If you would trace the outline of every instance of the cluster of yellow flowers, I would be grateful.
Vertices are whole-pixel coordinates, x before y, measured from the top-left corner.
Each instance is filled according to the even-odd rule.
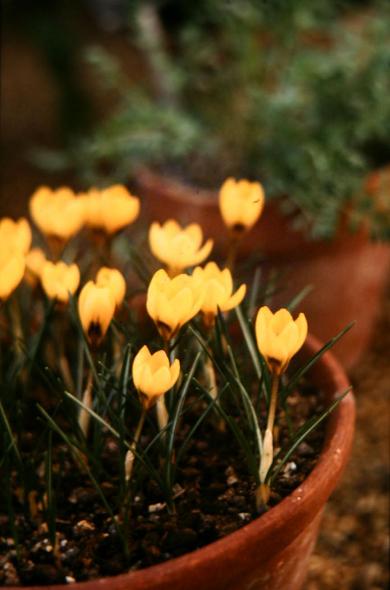
[[[152,222],[148,233],[150,251],[164,267],[155,272],[148,286],[146,296],[146,309],[163,341],[164,349],[151,353],[145,344],[134,357],[132,369],[133,383],[139,394],[144,413],[156,403],[160,428],[168,421],[163,395],[176,384],[180,375],[180,360],[169,360],[167,352],[183,326],[200,313],[206,332],[212,331],[218,313],[226,313],[238,306],[244,299],[246,292],[245,283],[234,290],[231,268],[220,268],[213,260],[200,267],[212,253],[213,239],[204,240],[202,229],[196,222],[182,228],[173,218],[164,223]],[[39,282],[47,297],[55,301],[59,309],[64,307],[79,288],[81,276],[79,265],[58,260],[65,244],[84,227],[111,236],[133,222],[139,215],[140,201],[121,185],[116,185],[103,190],[91,189],[88,193],[76,194],[69,188],[54,190],[44,187],[39,188],[30,198],[30,216],[45,238],[54,260],[50,260],[41,248],[31,248],[32,232],[28,221],[22,218],[17,221],[7,218],[0,219],[0,301],[6,301],[24,278],[34,288]],[[272,376],[272,389],[259,473],[261,482],[260,493],[266,503],[269,492],[266,483],[266,476],[273,459],[273,427],[280,375],[285,372],[291,359],[302,346],[307,336],[307,320],[302,312],[295,321],[287,309],[280,309],[274,314],[265,306],[258,311],[255,322],[255,330],[258,349],[266,361]],[[83,330],[93,350],[100,347],[115,313],[122,305],[126,292],[126,281],[119,269],[103,267],[98,270],[94,280],[89,280],[83,285],[78,298],[78,313]],[[259,183],[228,178],[221,188],[219,198],[220,212],[229,233],[231,247],[236,248],[241,236],[248,232],[260,217],[264,206],[264,191]],[[92,402],[91,381],[82,399],[87,409]],[[126,473],[129,478],[135,453],[131,449],[126,460]],[[88,426],[88,416],[83,410],[80,414],[80,424],[86,434]]]
[[[140,208],[139,199],[130,194],[124,186],[116,185],[104,190],[91,189],[88,193],[76,195],[71,189],[64,187],[54,191],[46,187],[41,187],[30,198],[30,212],[32,220],[48,241],[55,240],[62,247],[85,226],[95,229],[110,235],[120,230],[137,218]],[[64,303],[69,300],[69,293],[74,294],[80,284],[80,274],[76,264],[68,265],[61,261],[56,263],[48,260],[42,249],[38,248],[30,249],[32,238],[32,232],[28,222],[24,217],[15,222],[9,218],[3,218],[0,222],[0,300],[6,301],[24,277],[33,286],[39,279],[48,297]]]
[[[212,328],[218,311],[227,312],[240,304],[245,296],[247,285],[243,284],[234,292],[232,274],[228,268],[220,269],[215,262],[209,262],[203,267],[197,266],[207,259],[214,247],[211,239],[204,241],[202,228],[194,223],[182,228],[174,219],[162,223],[152,222],[149,231],[149,243],[152,254],[166,266],[154,274],[147,290],[146,308],[164,342],[169,343],[184,325],[201,312],[206,329]],[[92,189],[87,193],[77,195],[69,188],[54,190],[44,187],[39,188],[30,198],[30,214],[35,224],[47,239],[55,239],[64,244],[85,226],[109,235],[119,231],[137,218],[140,210],[139,198],[135,197],[122,185],[116,185],[103,190]],[[75,295],[80,283],[80,271],[77,265],[50,261],[40,248],[31,248],[32,234],[28,221],[23,218],[16,221],[4,217],[0,222],[0,300],[6,300],[25,276],[30,285],[39,280],[48,297],[62,304],[67,304],[70,294]],[[126,290],[126,280],[118,269],[104,267],[99,270],[94,280],[89,280],[83,287],[78,298],[78,307],[81,324],[92,346],[97,347],[101,344],[116,310],[122,305]],[[268,308],[261,308],[256,318],[256,331],[258,346],[273,373],[279,374],[285,371],[291,358],[302,345],[307,333],[306,318],[301,313],[295,323],[287,310],[280,310],[274,316]],[[249,230],[259,218],[264,206],[264,191],[259,183],[228,178],[221,188],[219,199],[220,211],[226,226],[236,237]],[[166,354],[162,349],[152,356],[144,346],[134,360],[134,384],[149,400],[166,392],[179,377],[179,362],[170,364]],[[192,274],[185,272],[194,267]]]

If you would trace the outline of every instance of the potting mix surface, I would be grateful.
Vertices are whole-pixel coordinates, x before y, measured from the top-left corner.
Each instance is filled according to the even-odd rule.
[[[55,485],[58,504],[56,517],[57,545],[53,546],[49,539],[47,525],[39,512],[42,508],[42,501],[35,499],[38,512],[34,521],[23,516],[22,503],[16,517],[20,545],[16,550],[7,516],[0,511],[0,552],[1,556],[0,585],[27,585],[69,583],[113,575],[150,566],[167,560],[208,544],[229,534],[258,517],[254,501],[255,482],[248,475],[244,460],[231,434],[205,423],[191,443],[178,475],[178,483],[174,491],[176,514],[170,514],[155,483],[151,481],[145,483],[140,494],[133,498],[129,528],[129,556],[125,557],[122,544],[111,516],[107,512],[90,480],[76,468],[65,446],[58,446],[56,450],[57,461],[53,459],[53,479],[61,478]],[[275,505],[301,483],[315,465],[324,437],[324,427],[320,426],[300,446],[283,469],[275,483],[269,506]],[[289,401],[295,429],[299,427],[312,415],[324,409],[320,393],[312,388],[306,387],[291,396]],[[109,438],[104,451],[104,464],[109,477],[101,485],[108,501],[114,500],[118,492],[118,450],[116,441]],[[282,448],[287,441],[288,431],[286,420],[281,417],[279,444]],[[179,436],[184,438],[190,426],[184,424]],[[14,502],[18,505],[16,485]]]

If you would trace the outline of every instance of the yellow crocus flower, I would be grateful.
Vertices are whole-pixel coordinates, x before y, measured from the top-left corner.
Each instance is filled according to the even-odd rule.
[[[80,278],[80,274],[78,266],[75,264],[68,265],[62,261],[55,263],[46,260],[41,271],[41,283],[45,292],[50,299],[54,299],[65,304],[69,301],[69,294],[74,294],[79,286]]]
[[[4,301],[9,298],[9,297],[19,284],[23,277],[25,269],[25,257],[21,252],[10,250],[9,248],[2,246],[0,253],[0,301]]]
[[[110,289],[115,300],[116,306],[119,307],[122,303],[125,296],[126,290],[126,282],[122,274],[119,270],[106,267],[102,267],[98,272],[96,278],[96,284],[99,286],[104,286]]]
[[[44,266],[47,260],[45,254],[42,249],[37,247],[30,250],[26,256],[26,264],[25,277],[30,285],[34,286],[40,278]]]
[[[47,187],[39,187],[32,196],[29,203],[31,217],[39,229],[45,236],[58,238],[62,241],[67,241],[77,233],[83,225],[84,221],[84,205],[81,199],[78,199],[70,188],[64,187],[54,190]]]
[[[143,396],[143,404],[146,409],[150,408],[158,398],[171,389],[178,379],[180,372],[180,362],[176,358],[171,365],[167,355],[163,349],[151,354],[147,346],[143,346],[134,358],[132,369],[133,382],[136,388]]]
[[[112,234],[117,232],[135,221],[139,214],[140,208],[140,202],[138,198],[130,194],[126,187],[122,185],[114,185],[103,190],[93,189],[79,199],[84,202],[85,221],[86,225],[94,229],[103,231],[108,234]]]
[[[171,279],[164,269],[160,269],[153,276],[148,288],[146,305],[148,313],[153,320],[163,339],[168,341],[176,335],[182,326],[196,315],[199,311],[203,301],[204,293],[203,285],[199,281],[195,281],[193,277],[185,274],[181,274]]]
[[[308,330],[307,320],[304,314],[300,313],[297,319],[294,321],[289,311],[283,308],[273,314],[267,306],[262,306],[258,312],[255,325],[257,344],[260,352],[265,359],[271,372],[280,375],[286,370],[291,359],[298,351],[302,346],[306,338]]]
[[[107,331],[115,311],[115,299],[109,287],[98,285],[92,281],[88,281],[80,292],[78,303],[78,310],[81,323],[84,331],[89,341],[94,348],[100,345]]]
[[[198,267],[194,269],[193,278],[203,284],[204,290],[204,298],[201,309],[204,315],[206,325],[212,326],[219,308],[222,312],[229,311],[241,303],[246,293],[246,285],[243,283],[233,295],[233,282],[230,270],[226,268],[221,271],[215,262],[209,262],[204,268]]]
[[[213,246],[213,242],[210,238],[202,247],[203,233],[199,224],[191,224],[183,228],[174,220],[169,220],[161,225],[157,222],[152,223],[149,232],[149,240],[150,248],[154,256],[160,261],[167,265],[171,275],[178,274],[186,268],[199,264],[209,256]]]
[[[30,248],[32,238],[32,234],[30,226],[28,222],[25,218],[20,218],[17,222],[8,217],[0,219],[0,244],[5,246],[8,250],[17,251],[24,255],[26,254]]]
[[[228,178],[223,184],[220,190],[219,197],[219,203],[220,211],[226,226],[234,232],[239,233],[251,229],[259,218],[263,210],[265,197],[262,185],[258,182],[250,182],[244,179],[236,181],[234,178]]]

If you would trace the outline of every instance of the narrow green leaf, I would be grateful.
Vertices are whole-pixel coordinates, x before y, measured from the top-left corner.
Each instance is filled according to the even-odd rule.
[[[214,407],[215,401],[214,399],[213,402],[208,404],[207,408],[202,413],[198,419],[192,427],[183,442],[177,454],[176,460],[176,464],[178,464],[185,453],[190,442],[193,437],[198,429],[204,421]],[[227,383],[219,393],[218,397],[222,396],[223,392],[227,389],[228,385]]]
[[[95,420],[110,432],[113,436],[119,440],[121,440],[121,434],[100,416],[90,408],[89,408],[81,401],[66,390],[64,394],[80,407],[89,413],[94,420]],[[132,451],[136,457],[145,467],[149,472],[151,476],[160,486],[165,492],[167,491],[163,483],[163,481],[158,472],[153,466],[145,455],[137,450],[137,448],[133,449],[130,442],[124,441],[123,442],[127,449]]]
[[[313,285],[307,285],[294,297],[290,301],[286,306],[289,311],[293,311],[307,296],[313,289]]]
[[[280,390],[280,396],[282,400],[287,397],[291,391],[293,391],[299,381],[309,370],[323,355],[327,351],[333,347],[355,324],[355,321],[350,323],[334,337],[332,338],[315,354],[303,366],[299,368],[291,378],[286,386]]]
[[[242,449],[246,457],[249,470],[258,482],[258,462],[248,443],[247,438],[233,418],[230,417],[223,409],[221,404],[214,403],[214,400],[208,391],[194,378],[194,381],[199,389],[207,396],[210,402],[226,423],[229,426],[239,445]]]
[[[295,435],[288,449],[283,458],[279,462],[275,456],[273,465],[268,472],[267,479],[271,484],[296,449],[307,437],[338,405],[347,394],[351,391],[352,387],[350,387],[344,392],[323,412],[319,416],[311,418],[301,427]]]
[[[68,447],[74,459],[78,464],[81,469],[87,473],[100,497],[107,511],[115,523],[116,523],[116,520],[109,504],[102,490],[85,461],[82,460],[80,450],[70,439],[58,425],[44,409],[40,404],[37,404],[37,408],[44,416],[51,427],[62,439]]]
[[[255,312],[257,305],[258,298],[260,290],[260,285],[262,274],[262,270],[259,265],[255,270],[252,283],[251,289],[249,297],[248,310],[248,314],[250,318]]]
[[[189,389],[189,387],[194,375],[200,359],[201,353],[199,352],[196,356],[189,372],[182,387],[180,389],[178,396],[178,400],[171,421],[170,427],[168,431],[167,450],[166,473],[166,480],[168,483],[168,487],[172,487],[173,484],[172,479],[174,467],[173,458],[174,443],[176,431],[179,419],[181,415],[184,402]]]
[[[235,362],[231,348],[229,345],[228,351],[232,364],[234,372],[233,378],[235,381],[238,387],[243,399],[245,410],[249,424],[251,425],[251,430],[254,432],[258,455],[261,456],[262,452],[262,436],[256,412],[251,399],[242,382]]]
[[[46,492],[47,500],[47,513],[48,529],[50,541],[53,546],[55,545],[56,541],[56,509],[53,491],[52,468],[52,435],[53,431],[50,430],[48,437],[45,465]]]
[[[237,306],[235,310],[244,338],[245,343],[251,358],[257,377],[260,381],[262,375],[261,364],[260,366],[259,356],[256,345],[247,321],[245,319],[241,307]]]
[[[12,429],[5,411],[2,403],[0,399],[0,412],[7,434],[9,438],[10,444],[13,449],[17,459],[22,469],[23,469],[23,462],[15,439],[13,434]]]

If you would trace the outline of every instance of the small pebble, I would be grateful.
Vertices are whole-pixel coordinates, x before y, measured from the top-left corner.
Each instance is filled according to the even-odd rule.
[[[242,512],[238,514],[239,518],[244,521],[249,520],[250,520],[251,516],[251,514],[250,513]]]
[[[92,531],[95,530],[95,526],[89,521],[85,520],[81,520],[76,524],[74,528],[76,532]]]
[[[149,513],[153,513],[162,511],[166,506],[166,503],[158,503],[150,505],[149,504],[148,509]]]

